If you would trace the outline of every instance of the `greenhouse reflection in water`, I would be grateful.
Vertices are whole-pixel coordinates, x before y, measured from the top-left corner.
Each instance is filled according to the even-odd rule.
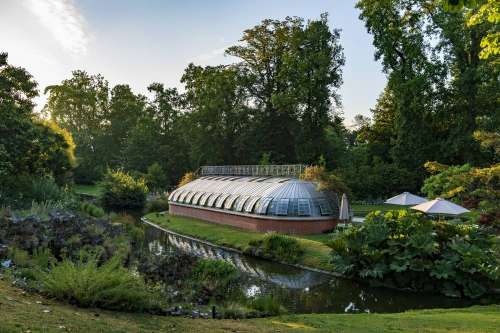
[[[449,298],[438,295],[401,292],[385,288],[373,288],[357,282],[340,278],[335,278],[329,275],[243,255],[237,252],[229,251],[186,237],[148,226],[146,230],[147,249],[151,255],[161,255],[168,252],[181,252],[199,257],[224,260],[235,266],[242,274],[242,284],[243,292],[249,297],[261,295],[271,295],[287,308],[290,313],[352,313],[375,312],[398,312],[413,309],[458,307],[471,306],[471,301]]]

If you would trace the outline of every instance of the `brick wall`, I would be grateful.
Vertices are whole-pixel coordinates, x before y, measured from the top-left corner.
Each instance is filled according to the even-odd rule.
[[[262,232],[275,231],[282,233],[295,234],[318,234],[333,229],[336,225],[338,221],[334,219],[304,220],[288,220],[279,218],[275,219],[271,218],[260,218],[256,217],[232,214],[221,211],[202,209],[174,204],[170,202],[169,209],[169,213],[173,215],[183,216],[195,218],[218,224],[229,225],[249,230]]]

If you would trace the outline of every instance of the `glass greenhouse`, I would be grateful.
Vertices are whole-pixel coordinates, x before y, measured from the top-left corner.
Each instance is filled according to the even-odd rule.
[[[179,205],[202,208],[229,211],[233,213],[266,216],[272,216],[284,218],[337,218],[339,213],[338,198],[332,198],[317,190],[314,183],[293,178],[279,177],[221,176],[203,176],[173,191],[169,196],[169,202]]]

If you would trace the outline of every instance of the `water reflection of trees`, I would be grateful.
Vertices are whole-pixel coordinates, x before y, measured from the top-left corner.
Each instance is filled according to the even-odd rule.
[[[455,307],[468,305],[462,300],[457,300],[435,295],[425,295],[402,292],[385,288],[375,288],[350,280],[338,278],[332,278],[327,275],[249,257],[233,252],[210,246],[201,242],[172,234],[151,227],[146,230],[146,237],[147,251],[152,254],[159,254],[176,252],[208,258],[225,260],[230,262],[242,272],[244,276],[240,281],[244,292],[252,291],[264,295],[271,295],[292,312],[298,313],[325,312],[348,313],[371,312],[396,312],[411,309],[441,307]]]

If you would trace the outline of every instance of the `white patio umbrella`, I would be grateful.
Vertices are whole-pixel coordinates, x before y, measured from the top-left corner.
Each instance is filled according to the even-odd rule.
[[[459,215],[464,213],[469,212],[469,210],[461,206],[447,200],[441,198],[437,198],[437,199],[430,201],[411,207],[411,209],[419,210],[420,211],[431,214],[440,214],[455,215]]]
[[[345,193],[342,195],[341,202],[339,215],[339,219],[342,220],[348,220],[350,219],[349,210],[349,205],[347,197],[347,196]]]
[[[419,196],[412,194],[408,192],[404,192],[391,198],[386,200],[385,202],[386,204],[403,205],[417,205],[428,201],[428,200]]]

